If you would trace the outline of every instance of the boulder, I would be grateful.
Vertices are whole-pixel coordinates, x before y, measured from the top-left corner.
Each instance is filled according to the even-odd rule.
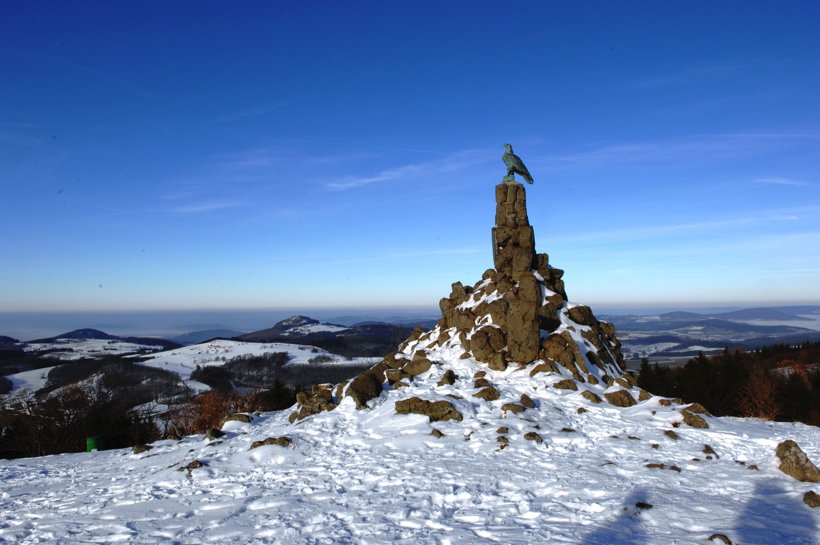
[[[813,491],[809,491],[804,494],[802,499],[804,503],[811,508],[815,508],[820,507],[820,495]]]
[[[794,440],[786,440],[778,445],[776,451],[776,455],[780,462],[779,469],[783,472],[799,481],[806,482],[820,482],[820,471],[811,461]]]
[[[518,414],[526,410],[524,406],[514,403],[507,403],[501,406],[502,411],[506,411]]]
[[[680,411],[683,418],[684,423],[692,427],[704,429],[709,427],[707,422],[702,417],[687,410]]]
[[[558,369],[556,365],[551,361],[546,361],[535,366],[530,372],[531,377],[538,373],[544,372],[557,373]]]
[[[542,443],[543,439],[538,433],[534,432],[529,432],[524,435],[524,439],[534,441],[537,443]]]
[[[492,386],[489,386],[472,395],[475,397],[488,401],[492,401],[496,400],[500,398],[500,393],[497,389]]]
[[[255,441],[251,444],[250,449],[254,449],[262,446],[269,445],[276,445],[284,447],[291,446],[292,440],[284,435],[279,437],[269,437],[263,440]]]
[[[617,390],[616,392],[604,393],[604,397],[610,404],[621,407],[629,407],[634,405],[637,403],[630,393],[626,390]]]
[[[153,447],[149,445],[143,444],[137,444],[132,447],[132,453],[137,454],[143,453],[148,451],[152,449]]]
[[[236,421],[246,423],[251,423],[253,418],[253,417],[247,414],[243,413],[235,413],[226,417],[221,421],[221,426],[230,421]]]
[[[480,378],[475,379],[473,385],[474,388],[482,388],[490,386],[492,386],[491,382],[485,378],[484,377],[480,377]]]
[[[503,361],[502,351],[506,345],[506,340],[503,331],[498,327],[487,325],[476,330],[470,338],[470,348],[475,358],[480,361],[489,362],[498,357]]]
[[[460,421],[464,418],[453,406],[450,402],[442,400],[433,402],[422,399],[418,397],[413,397],[405,400],[400,400],[395,403],[396,412],[399,414],[419,414],[428,416],[430,422],[452,420]]]
[[[528,408],[535,408],[535,403],[532,399],[531,397],[526,394],[522,394],[520,397],[520,404]]]
[[[588,390],[583,390],[581,393],[582,396],[593,403],[599,403],[602,401],[601,397],[596,394],[595,393]]]
[[[584,381],[575,364],[579,362],[583,363],[583,357],[580,353],[576,344],[569,333],[565,331],[559,334],[555,333],[550,335],[542,342],[540,354],[540,358],[546,361],[552,361],[568,369],[572,374],[574,379],[580,382]]]
[[[405,373],[403,369],[389,369],[385,371],[385,375],[386,379],[392,383],[400,381],[405,378],[411,376]]]
[[[567,314],[571,320],[578,324],[586,326],[592,326],[597,322],[589,306],[579,305],[568,309]]]
[[[367,407],[366,402],[380,395],[382,390],[382,381],[378,379],[374,373],[367,371],[360,374],[351,381],[345,392],[345,396],[352,398],[356,404],[356,409],[362,409]]]
[[[574,380],[570,379],[565,379],[560,381],[553,384],[552,387],[559,389],[566,389],[576,391],[578,390],[577,384]]]
[[[442,378],[437,382],[437,386],[453,385],[455,381],[458,377],[453,371],[448,369],[442,376]]]
[[[212,441],[222,437],[226,434],[225,433],[215,428],[209,428],[204,435],[204,438],[210,441]]]
[[[652,394],[645,390],[641,389],[639,391],[639,395],[638,400],[641,401],[645,401],[650,399],[653,397]]]
[[[297,403],[297,409],[290,415],[289,420],[292,423],[318,413],[335,409],[336,405],[333,401],[333,397],[331,387],[327,385],[317,385],[312,388],[310,396],[303,392],[298,393],[296,397]]]
[[[411,376],[417,376],[429,370],[433,363],[429,360],[424,352],[418,351],[414,356],[412,361],[406,364],[403,368],[404,372]]]

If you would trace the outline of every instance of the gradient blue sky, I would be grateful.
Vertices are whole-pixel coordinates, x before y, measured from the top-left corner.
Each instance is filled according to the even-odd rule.
[[[0,233],[0,310],[13,311],[390,306],[435,306],[453,282],[475,283],[492,264],[490,234],[494,211],[493,188],[503,177],[502,143],[511,142],[537,181],[528,188],[529,211],[538,246],[565,275],[570,299],[594,305],[681,303],[820,303],[820,1],[560,2],[3,2],[0,15]]]

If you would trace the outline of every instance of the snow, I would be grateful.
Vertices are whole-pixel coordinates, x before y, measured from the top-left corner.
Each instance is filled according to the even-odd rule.
[[[40,356],[43,357],[67,361],[92,358],[98,358],[115,355],[123,355],[146,351],[158,351],[164,348],[160,345],[146,345],[117,340],[95,339],[63,339],[65,338],[45,343],[28,343],[25,347],[25,351],[34,352],[50,351]]]
[[[286,343],[259,343],[225,340],[213,340],[208,342],[157,353],[149,356],[138,363],[175,372],[190,386],[195,382],[190,380],[190,376],[197,366],[203,367],[212,365],[219,366],[239,356],[260,356],[276,353],[287,353],[289,358],[286,365],[311,365],[310,360],[319,356],[330,358],[321,365],[363,365],[375,363],[373,358],[354,357],[349,359],[311,346]],[[208,389],[207,385],[201,385],[203,389]]]
[[[309,325],[297,326],[289,329],[283,333],[284,336],[301,335],[309,335],[315,333],[336,333],[346,331],[351,328],[330,324],[307,324]]]
[[[48,377],[48,373],[57,366],[53,366],[7,375],[5,378],[9,379],[13,384],[12,389],[14,391],[25,389],[35,391],[45,387]]]
[[[227,422],[223,440],[208,442],[200,436],[155,442],[152,450],[141,454],[120,450],[5,461],[0,466],[0,542],[35,544],[102,543],[382,544],[407,542],[424,545],[561,543],[622,545],[706,543],[712,533],[726,534],[734,543],[811,545],[819,542],[820,510],[811,510],[800,501],[803,493],[817,486],[792,480],[777,469],[773,453],[778,442],[793,438],[814,461],[820,460],[820,433],[805,425],[707,416],[708,430],[673,426],[681,420],[678,406],[663,407],[656,396],[628,408],[591,403],[578,392],[550,387],[570,372],[529,374],[530,367],[493,371],[463,354],[456,344],[446,344],[428,352],[434,366],[400,390],[387,389],[360,412],[348,397],[337,408],[289,425],[289,411],[263,414],[250,423]],[[413,396],[451,401],[464,420],[429,423],[425,416],[395,414],[395,401]],[[480,369],[502,395],[490,403],[473,397],[472,375]],[[518,414],[499,410],[502,404],[517,400],[526,392],[537,406]],[[204,359],[251,348],[217,344],[195,356]],[[271,445],[250,449],[251,442],[280,435],[292,438],[291,447]],[[445,368],[460,376],[453,385],[435,386]],[[508,447],[499,449],[497,429],[507,427]],[[176,471],[195,459],[207,464],[200,469]],[[522,437],[533,430],[543,438],[541,445]],[[586,384],[578,386],[602,394],[607,386]],[[712,446],[720,458],[706,459],[705,444]],[[257,345],[256,350],[281,351],[280,345]],[[663,432],[674,429],[680,438],[675,441]],[[439,438],[430,435],[432,427],[446,434]],[[405,346],[407,356],[420,343]],[[663,468],[646,468],[647,464],[663,464]]]

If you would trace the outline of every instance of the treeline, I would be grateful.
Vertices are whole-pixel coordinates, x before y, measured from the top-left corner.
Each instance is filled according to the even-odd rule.
[[[707,357],[701,354],[679,367],[650,364],[647,359],[642,360],[638,380],[641,387],[655,394],[700,403],[714,415],[753,417],[782,421],[799,421],[820,427],[820,342],[797,345],[775,345],[748,352],[741,350],[725,350],[719,354]]]
[[[322,383],[336,383],[350,378],[369,368],[372,364],[352,365],[324,365],[334,360],[332,357],[320,354],[310,359],[310,364],[286,365],[289,355],[283,352],[258,355],[238,356],[218,366],[197,367],[191,375],[192,379],[203,383],[220,392],[228,392],[238,387],[257,388],[278,382],[291,388],[299,389],[304,386]]]
[[[319,354],[307,365],[287,365],[287,353],[273,353],[260,356],[241,356],[228,361],[222,366],[199,367],[192,375],[193,379],[207,384],[215,390],[194,396],[176,373],[119,359],[73,361],[49,371],[45,387],[36,392],[13,395],[0,410],[0,458],[27,457],[86,450],[86,438],[97,437],[102,448],[121,448],[152,441],[163,437],[203,432],[221,426],[221,419],[233,412],[275,411],[293,406],[297,392],[315,384],[340,382],[357,374],[369,366],[327,365],[329,356]],[[171,409],[165,414],[157,414],[156,404],[170,405]]]
[[[152,416],[133,409],[133,404],[105,389],[99,384],[72,384],[48,396],[36,397],[32,394],[19,399],[11,406],[0,409],[0,458],[11,458],[37,456],[85,450],[87,437],[99,437],[102,446],[106,448],[119,448],[154,440],[160,437],[160,432]]]
[[[36,397],[32,394],[18,399],[13,405],[0,409],[0,458],[16,458],[85,451],[88,437],[95,437],[99,449],[113,449],[148,443],[163,438],[173,438],[221,427],[222,420],[230,413],[283,410],[293,405],[299,388],[288,387],[277,381],[268,388],[235,392],[209,391],[174,404],[167,414],[159,415],[149,407],[137,408],[125,397],[119,397],[97,383],[78,383],[60,389],[47,396]]]

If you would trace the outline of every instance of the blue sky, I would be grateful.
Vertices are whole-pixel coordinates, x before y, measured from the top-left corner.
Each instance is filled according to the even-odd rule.
[[[4,2],[0,22],[0,233],[0,308],[6,311],[436,306],[455,280],[474,284],[492,264],[490,234],[494,213],[493,188],[504,175],[502,143],[511,142],[537,181],[528,188],[529,213],[538,245],[565,274],[570,299],[594,305],[681,303],[736,304],[820,303],[820,3],[814,2],[331,2],[138,2]]]

